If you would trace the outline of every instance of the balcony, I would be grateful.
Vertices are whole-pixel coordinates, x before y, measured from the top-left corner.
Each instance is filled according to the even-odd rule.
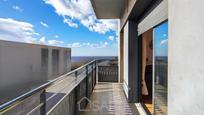
[[[82,114],[86,115],[107,114],[105,115],[112,114],[138,114],[138,113],[134,105],[129,104],[126,99],[125,95],[122,88],[122,84],[117,82],[118,74],[116,61],[104,60],[94,60],[74,70],[63,75],[40,86],[4,104],[0,106],[0,115],[15,115],[13,114],[21,115],[46,115],[44,114],[51,115],[82,115]]]

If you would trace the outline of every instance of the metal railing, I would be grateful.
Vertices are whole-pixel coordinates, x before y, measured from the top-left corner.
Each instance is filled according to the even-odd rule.
[[[100,66],[102,65],[98,66],[98,82],[118,82],[118,66]]]
[[[66,115],[68,114],[73,115],[77,115],[81,114],[80,109],[84,109],[87,103],[88,102],[84,101],[81,103],[77,103],[84,97],[89,98],[93,90],[96,83],[97,63],[103,61],[101,60],[94,60],[78,68],[59,77],[40,86],[14,99],[2,105],[0,105],[0,115],[43,115],[47,114],[52,115]]]

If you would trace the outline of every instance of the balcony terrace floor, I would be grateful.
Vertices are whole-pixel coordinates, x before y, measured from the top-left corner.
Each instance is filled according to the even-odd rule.
[[[134,103],[128,103],[122,88],[122,84],[116,83],[98,83],[95,87],[93,91],[92,95],[88,104],[85,113],[84,111],[84,115],[139,115],[139,113]]]

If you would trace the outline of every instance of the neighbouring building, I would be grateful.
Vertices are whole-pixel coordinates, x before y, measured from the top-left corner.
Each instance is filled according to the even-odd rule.
[[[97,18],[102,19],[119,19],[119,70],[120,82],[123,83],[123,88],[127,98],[130,103],[136,103],[137,107],[142,109],[147,113],[158,114],[181,115],[200,115],[204,113],[203,104],[204,106],[204,61],[200,60],[204,57],[204,38],[203,40],[204,32],[204,0],[198,0],[195,1],[191,0],[91,0]]]
[[[71,49],[67,48],[58,47],[42,45],[32,44],[14,42],[6,41],[0,41],[0,74],[1,78],[0,83],[0,95],[1,93],[0,101],[1,103],[9,100],[34,88],[35,87],[40,85],[48,81],[56,78],[65,73],[69,72],[71,69]]]

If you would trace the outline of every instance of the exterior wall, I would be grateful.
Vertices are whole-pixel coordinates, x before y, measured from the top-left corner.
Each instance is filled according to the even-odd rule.
[[[168,0],[169,12],[169,51],[168,56],[169,54],[168,83],[168,115],[202,115],[204,112],[204,88],[204,61],[201,59],[204,59],[204,38],[203,40],[204,34],[204,6],[203,8],[204,1],[202,0],[192,1],[194,0],[184,0],[180,1],[176,0]]]
[[[159,5],[144,18],[138,25],[138,34],[140,35],[150,29],[164,21],[167,20],[168,16],[168,0],[163,0]]]
[[[28,89],[47,81],[55,78],[62,74],[71,70],[71,61],[67,59],[72,56],[71,55],[70,49],[64,48],[52,47],[50,46],[38,45],[21,43],[4,41],[0,41],[0,79],[1,77],[0,84],[0,92],[9,93],[9,91],[16,92],[18,93],[22,91],[23,90]],[[66,55],[60,55],[59,62],[59,73],[55,74],[55,76],[53,76],[52,65],[52,58],[51,53],[53,49],[56,49],[63,53],[67,52],[66,57],[63,57]],[[15,86],[15,91],[13,91],[13,90]]]
[[[118,46],[119,44],[118,52],[119,56],[118,54],[118,60],[119,70],[118,74],[119,72],[119,82],[122,83],[123,83],[124,79],[124,78],[123,74],[124,76],[123,68],[124,70],[123,62],[124,64],[123,60],[124,62],[123,56],[124,58],[123,49],[124,49],[123,46],[124,45],[123,42],[123,32],[124,31],[120,32],[119,37],[118,41],[119,39]]]
[[[131,12],[133,7],[135,4],[137,0],[124,0],[126,1],[124,10],[122,14],[122,17],[120,19],[120,31],[126,23],[126,22],[128,19],[128,17],[130,13]]]

